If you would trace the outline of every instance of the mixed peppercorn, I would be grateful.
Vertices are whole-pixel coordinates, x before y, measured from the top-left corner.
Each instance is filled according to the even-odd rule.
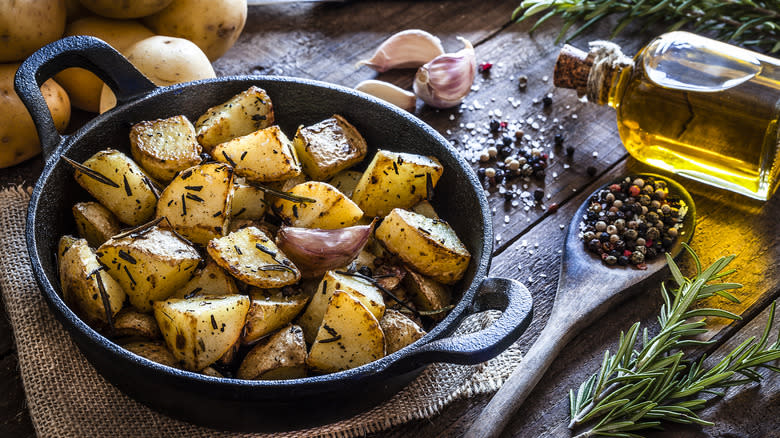
[[[589,199],[589,205],[581,225],[581,236],[587,250],[599,255],[605,264],[625,266],[630,264],[642,269],[646,268],[646,262],[670,250],[674,245],[680,233],[687,206],[680,198],[670,195],[665,181],[651,177],[643,177],[635,179],[629,178],[600,190]]]

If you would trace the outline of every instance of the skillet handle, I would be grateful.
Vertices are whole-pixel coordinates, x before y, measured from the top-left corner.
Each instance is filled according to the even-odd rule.
[[[473,303],[467,311],[467,315],[489,310],[502,310],[502,315],[488,327],[477,332],[461,336],[452,336],[432,341],[422,346],[409,355],[397,361],[392,367],[401,367],[403,371],[410,371],[423,365],[435,362],[442,362],[460,364],[477,364],[495,357],[517,340],[531,322],[533,302],[530,292],[524,285],[515,280],[504,278],[486,278],[481,282]]]
[[[31,114],[39,136],[43,155],[45,159],[49,157],[60,142],[62,138],[55,128],[50,111],[40,91],[40,86],[55,74],[67,68],[78,67],[86,69],[95,74],[110,87],[116,96],[118,105],[155,89],[156,85],[135,68],[130,62],[108,44],[97,38],[86,36],[72,36],[50,43],[35,52],[23,62],[17,71],[14,84],[16,92]]]

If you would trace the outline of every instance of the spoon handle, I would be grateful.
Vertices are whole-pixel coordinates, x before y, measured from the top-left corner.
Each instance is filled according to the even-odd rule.
[[[523,358],[518,367],[485,407],[466,433],[464,438],[489,438],[498,437],[516,410],[520,407],[547,370],[553,361],[576,332],[571,329],[576,321],[571,318],[555,316],[561,314],[554,311],[538,338]]]

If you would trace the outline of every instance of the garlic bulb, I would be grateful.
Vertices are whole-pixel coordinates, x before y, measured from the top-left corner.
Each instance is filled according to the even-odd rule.
[[[383,42],[377,49],[370,59],[358,61],[356,68],[365,65],[379,72],[383,72],[395,68],[416,68],[444,53],[444,50],[439,39],[426,31],[415,29],[411,29],[396,33]]]
[[[416,95],[408,91],[387,82],[376,80],[365,80],[358,84],[354,89],[371,95],[395,105],[409,112],[414,112],[416,105]]]
[[[449,108],[460,104],[465,97],[470,92],[476,73],[476,61],[475,52],[471,43],[465,38],[457,37],[465,45],[464,49],[452,54],[442,54],[421,67],[417,72],[413,86],[415,94],[427,104],[436,108]]]

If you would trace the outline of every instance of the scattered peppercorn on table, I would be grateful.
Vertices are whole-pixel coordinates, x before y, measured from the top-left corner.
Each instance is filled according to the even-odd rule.
[[[457,52],[463,45],[456,37],[464,37],[476,47],[477,74],[471,92],[460,106],[440,111],[418,102],[414,113],[442,133],[473,167],[484,183],[494,215],[494,256],[491,275],[518,279],[530,289],[535,299],[534,322],[519,342],[525,351],[532,344],[548,317],[555,294],[565,227],[575,210],[598,187],[621,176],[641,172],[663,173],[630,159],[620,143],[613,111],[580,102],[573,91],[553,89],[552,71],[561,44],[555,42],[562,23],[554,18],[529,35],[532,23],[510,23],[511,14],[520,1],[486,0],[479,2],[447,0],[431,2],[401,1],[365,1],[331,4],[300,3],[250,7],[246,26],[236,45],[213,65],[217,75],[268,74],[296,76],[353,86],[366,79],[381,79],[410,90],[414,77],[413,70],[393,70],[379,74],[366,67],[354,68],[357,61],[371,57],[375,50],[390,34],[416,27],[439,37],[446,53]],[[703,337],[717,342],[699,351],[719,358],[747,338],[760,335],[769,314],[768,306],[780,293],[779,195],[763,203],[666,174],[684,185],[696,201],[698,220],[692,246],[705,265],[726,254],[738,254],[731,266],[738,270],[729,280],[745,285],[737,293],[740,305],[720,300],[712,304],[742,315],[743,320],[733,324],[714,319]],[[507,437],[569,436],[569,392],[599,368],[605,349],[614,350],[620,333],[636,321],[657,330],[655,319],[662,302],[658,281],[645,283],[641,292],[577,335],[555,362],[504,432]],[[716,423],[711,427],[665,425],[666,431],[647,434],[660,437],[775,436],[780,411],[780,374],[763,371],[764,383],[727,391],[726,397],[701,413],[702,419]],[[10,326],[4,316],[0,321],[0,391],[6,396],[0,406],[0,435],[14,438],[35,435],[26,410]],[[490,396],[479,396],[455,402],[430,420],[412,422],[371,435],[385,437],[460,436],[478,417]],[[33,183],[43,166],[40,158],[0,171],[0,185]],[[617,42],[629,51],[637,49],[662,30],[646,31],[624,32]],[[584,48],[589,40],[609,38],[610,27],[598,24],[571,42]],[[692,273],[695,268],[690,258],[681,258],[683,273]],[[77,113],[73,125],[85,122],[91,115]],[[613,269],[637,269],[632,266],[617,266]]]

